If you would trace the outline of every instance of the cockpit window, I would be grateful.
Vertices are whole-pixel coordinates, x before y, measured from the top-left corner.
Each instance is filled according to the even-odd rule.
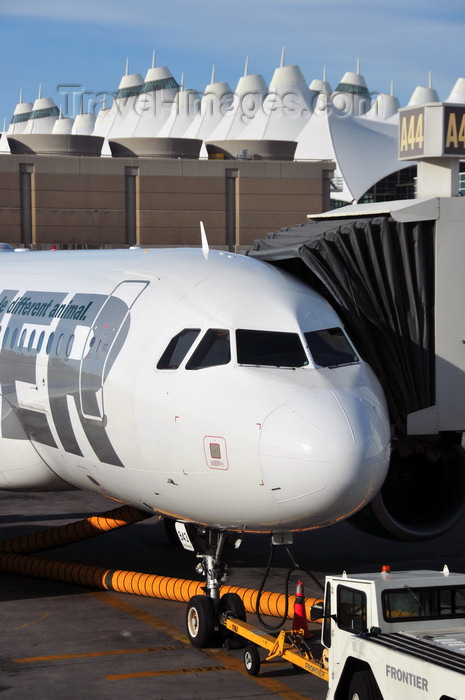
[[[157,369],[177,369],[180,365],[200,332],[200,329],[187,328],[184,329],[172,338],[162,355],[157,365]]]
[[[238,364],[245,364],[280,367],[300,367],[308,365],[308,358],[305,352],[299,335],[295,333],[238,329],[236,333],[237,355]]]
[[[230,362],[231,356],[229,330],[221,329],[209,329],[199,343],[192,356],[186,364],[186,370],[192,370],[227,364]]]
[[[307,341],[310,352],[314,360],[315,364],[321,367],[332,367],[360,362],[359,359],[341,328],[335,327],[336,328],[324,329],[305,333],[305,337]]]

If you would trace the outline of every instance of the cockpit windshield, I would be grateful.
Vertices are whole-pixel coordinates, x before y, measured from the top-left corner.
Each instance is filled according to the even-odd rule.
[[[231,360],[230,337],[229,330],[223,329],[209,329],[200,341],[199,344],[186,364],[186,370],[195,370],[228,364]]]
[[[316,366],[323,367],[335,367],[359,362],[359,358],[354,351],[342,329],[338,327],[324,329],[304,333],[312,357]]]
[[[298,368],[308,366],[310,362],[301,337],[298,333],[278,331],[247,329],[237,329],[235,333],[237,360],[240,365],[246,365],[288,368]],[[187,357],[185,369],[190,370],[200,369],[228,364],[231,360],[231,341],[229,329],[208,329],[189,358],[189,353],[201,332],[199,328],[185,328],[172,338],[157,363],[157,369],[167,370],[177,370]],[[342,329],[336,327],[304,333],[308,349],[316,367],[335,367],[360,362]]]
[[[300,337],[297,333],[238,329],[236,331],[237,359],[239,364],[295,368],[305,366],[309,364],[308,358],[303,347]]]

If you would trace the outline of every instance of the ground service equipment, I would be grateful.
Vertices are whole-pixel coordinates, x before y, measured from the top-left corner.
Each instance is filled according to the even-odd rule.
[[[261,664],[280,658],[329,682],[327,700],[465,700],[465,574],[449,573],[447,566],[442,572],[423,570],[391,573],[388,566],[380,572],[326,577],[325,601],[312,607],[311,618],[323,620],[322,637],[323,653],[316,659],[316,645],[309,642],[297,631],[281,632],[276,639],[244,622],[227,616],[223,623],[225,628],[250,641],[244,652],[244,665],[251,675],[257,675]],[[267,649],[268,655],[261,660],[259,647]]]

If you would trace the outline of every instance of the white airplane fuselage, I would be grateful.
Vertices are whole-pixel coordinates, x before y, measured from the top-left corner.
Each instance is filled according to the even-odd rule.
[[[0,490],[50,490],[73,487],[99,493],[151,512],[220,529],[269,532],[314,528],[334,523],[361,508],[381,487],[389,466],[389,423],[383,391],[369,366],[354,354],[346,361],[318,364],[310,348],[312,332],[343,327],[340,318],[323,298],[285,272],[247,257],[211,250],[206,258],[198,249],[5,253],[0,253],[0,380],[2,404],[0,448]]]

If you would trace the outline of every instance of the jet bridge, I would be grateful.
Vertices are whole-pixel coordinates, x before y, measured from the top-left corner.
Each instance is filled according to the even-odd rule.
[[[360,353],[371,365],[384,387],[391,415],[393,442],[391,468],[382,490],[358,519],[359,525],[373,527],[373,519],[392,535],[407,539],[424,539],[442,534],[456,523],[463,513],[465,501],[465,453],[461,446],[465,421],[465,285],[462,280],[465,257],[465,197],[430,197],[422,199],[349,206],[313,217],[307,223],[278,231],[255,243],[255,249],[247,254],[290,270],[320,291],[337,310]]]

